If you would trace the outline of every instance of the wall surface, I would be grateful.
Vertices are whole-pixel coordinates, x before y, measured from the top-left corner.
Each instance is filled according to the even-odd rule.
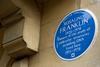
[[[54,51],[54,46],[53,48],[54,42],[53,43],[54,38],[54,34],[58,25],[65,15],[66,15],[70,12],[74,10],[79,8],[78,1],[72,0],[51,0],[49,1],[44,4],[42,18],[41,26],[40,41],[39,53],[34,56],[31,56],[29,59],[29,67],[63,67],[61,66],[66,67],[71,67],[76,66],[76,67],[80,66],[77,64],[82,64],[82,62],[84,61],[84,57],[83,59],[79,59],[75,61],[70,62],[61,60],[62,59],[59,59]]]
[[[54,46],[53,41],[54,33],[59,23],[63,17],[71,11],[75,9],[78,9],[79,5],[78,7],[79,4],[74,2],[76,1],[74,0],[62,0],[57,1],[50,1],[45,4],[44,3],[44,8],[42,20],[41,26],[40,45],[39,53],[36,55],[29,58],[29,67],[100,67],[100,47],[99,43],[100,45],[99,39],[100,41],[99,37],[100,38],[98,34],[98,37],[97,35],[96,41],[92,47],[88,51],[86,54],[75,60],[70,62],[68,61],[64,61],[58,58],[54,51],[53,44]],[[87,8],[91,10],[95,13],[99,20],[100,12],[99,14],[100,10],[99,8],[100,6],[100,5],[95,3],[96,4],[89,4],[89,0],[82,0],[80,4],[80,8]],[[98,25],[99,27],[99,24]],[[99,34],[99,31],[98,33]]]
[[[81,0],[81,5],[80,6],[81,8],[85,8],[91,10],[94,14],[97,20],[98,30],[98,31],[95,43],[94,44],[90,50],[89,50],[87,54],[86,54],[89,58],[86,57],[85,65],[86,63],[87,65],[87,67],[100,67],[100,34],[99,36],[100,30],[100,0]]]
[[[95,0],[80,0],[82,1],[78,0],[50,0],[46,2],[43,6],[43,11],[41,21],[40,36],[39,51],[36,55],[28,57],[25,59],[20,60],[16,61],[15,62],[12,66],[13,67],[100,67],[100,38],[99,31],[100,27],[99,27],[100,25],[100,1],[98,0],[99,2],[98,2]],[[97,35],[98,34],[95,42],[92,46],[88,51],[88,52],[79,58],[73,61],[64,61],[59,58],[58,57],[55,52],[54,49],[53,44],[54,46],[54,34],[56,30],[58,25],[65,15],[66,15],[70,12],[76,9],[80,9],[78,8],[86,8],[90,10],[96,15],[98,22],[98,31]],[[5,51],[0,60],[0,65],[1,65],[0,67],[6,67],[5,64],[7,64],[8,60],[10,59],[8,55],[7,56]],[[31,14],[27,14],[27,16],[29,15]],[[6,59],[6,63],[5,61]]]
[[[20,49],[20,47],[18,48],[17,49],[18,45],[22,46],[20,45],[24,46],[22,47],[22,51],[24,47],[26,46],[27,47],[34,50],[37,51],[38,51],[39,40],[40,28],[40,14],[38,9],[34,1],[32,0],[13,0],[13,3],[20,8],[21,8],[23,16],[25,17],[25,21],[22,21],[21,23],[23,24],[20,24],[20,22],[21,21],[17,21],[15,25],[9,28],[6,29],[9,29],[5,32],[7,35],[7,39],[8,37],[7,42],[9,39],[10,41],[15,39],[13,38],[16,38],[20,36],[23,36],[23,39],[26,41],[28,41],[26,42],[25,41],[25,46],[23,45],[24,44],[18,43],[14,45],[17,45],[12,47],[15,47],[13,51],[13,48],[10,48],[8,51],[6,51],[5,51],[7,48],[4,48],[4,51],[3,53],[3,47],[1,50],[1,44],[2,38],[5,38],[1,36],[3,35],[2,34],[0,30],[0,67],[10,67],[11,63],[10,65],[9,63],[12,58],[10,57],[11,55],[9,57],[8,52],[10,49],[11,52],[9,52],[10,53],[15,51],[19,49]],[[15,61],[15,64],[14,62],[13,67],[25,67],[25,64],[28,65],[27,60],[26,61],[24,64],[24,60],[18,60],[20,61]],[[23,54],[25,53],[29,53],[26,51],[24,51]],[[26,45],[26,43],[27,43],[27,46]],[[21,52],[20,50],[19,53]],[[12,45],[11,43],[10,45]]]
[[[12,59],[8,56],[6,51],[2,50],[3,52],[1,56],[2,56],[0,59],[0,67],[7,67],[7,65],[9,62],[10,59]]]

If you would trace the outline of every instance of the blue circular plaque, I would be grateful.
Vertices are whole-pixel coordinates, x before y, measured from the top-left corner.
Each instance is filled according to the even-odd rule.
[[[70,13],[63,18],[58,27],[55,33],[54,42],[54,48],[56,53],[61,59],[66,60],[73,60],[78,58],[85,53],[92,44],[94,42],[96,33],[97,32],[97,28],[96,19],[94,15],[90,10],[84,9],[79,9],[77,10],[76,10]]]

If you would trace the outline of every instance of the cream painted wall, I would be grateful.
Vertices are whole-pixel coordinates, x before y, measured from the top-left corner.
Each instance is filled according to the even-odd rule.
[[[28,67],[28,58],[23,58],[23,59],[15,61],[12,65],[12,67]]]
[[[26,41],[28,40],[28,42],[26,42],[27,44],[26,46],[31,49],[37,51],[38,51],[39,40],[40,30],[40,14],[38,9],[34,1],[32,0],[13,0],[13,4],[14,3],[19,7],[22,9],[24,17],[25,17],[24,28],[25,29],[20,31],[23,35],[23,37],[25,40]],[[10,64],[9,63],[11,59],[10,55],[8,55],[8,51],[5,51],[6,48],[4,48],[1,49],[1,43],[2,37],[1,39],[2,35],[1,30],[0,33],[0,67],[11,67],[7,65],[12,65]],[[27,60],[25,60],[21,59],[23,60],[15,61],[12,67],[26,67],[24,66],[28,67],[28,63],[26,63],[27,62],[29,61]],[[10,34],[10,32],[14,32],[14,33],[18,32],[16,29],[18,28],[20,27],[18,27],[15,29],[13,29],[16,31],[7,31],[9,32],[8,37]],[[19,45],[21,44],[14,44],[16,45],[14,49],[16,50],[16,47],[17,46]],[[13,48],[10,48],[11,52],[13,52]],[[23,54],[27,52],[28,51],[24,51]],[[22,43],[21,46],[22,44],[24,49],[24,46]],[[26,61],[25,64],[24,61],[25,61]],[[17,22],[18,23],[21,21]],[[3,49],[4,49],[4,53],[3,50]],[[18,47],[17,49],[19,49]],[[32,35],[29,35],[30,34]],[[19,52],[20,54],[20,51]]]
[[[97,34],[96,40],[93,46],[92,46],[92,48],[88,51],[87,56],[91,57],[86,61],[88,64],[87,64],[87,67],[100,67],[100,36],[99,33],[100,33],[100,0],[81,0],[81,5],[80,6],[82,8],[88,9],[91,10],[95,14],[97,21],[97,25],[98,25],[98,33]],[[90,56],[89,56],[90,55]]]
[[[77,59],[73,61],[64,61],[58,58],[54,51],[53,46],[54,45],[53,42],[54,33],[59,23],[63,17],[71,11],[79,8],[80,5],[80,8],[87,8],[94,12],[94,13],[97,17],[98,21],[98,27],[100,24],[100,16],[99,18],[100,14],[100,10],[99,6],[100,8],[100,3],[92,3],[92,4],[88,1],[90,0],[81,0],[81,2],[79,6],[78,1],[72,0],[60,0],[50,1],[52,0],[48,1],[45,5],[44,3],[43,15],[42,18],[41,27],[40,42],[39,53],[38,53],[35,55],[28,58],[28,60],[21,59],[23,60],[17,61],[15,62],[12,67],[23,67],[27,66],[27,65],[24,64],[28,64],[28,66],[28,67],[100,67],[100,44],[99,46],[100,42],[100,35],[99,35],[97,35],[96,41],[89,51],[84,55]],[[2,67],[5,67],[3,63],[5,62],[3,61],[8,59],[6,58],[8,57],[9,60],[9,57],[8,56],[4,59],[2,61],[0,58],[0,65],[2,65]],[[98,28],[98,34],[99,34],[99,26]],[[2,55],[5,56],[5,55],[6,54]]]
[[[1,56],[2,56],[0,59],[0,67],[7,67],[7,63],[8,65],[10,58],[11,60],[10,56],[8,56],[7,52],[4,50],[1,51],[3,52]]]
[[[38,9],[36,4],[34,0],[12,0],[13,3],[20,8],[21,8],[22,12],[22,14],[25,18],[24,26],[23,33],[23,38],[26,43],[27,43],[27,47],[36,51],[38,51],[39,39],[40,35],[39,37],[40,33],[40,13],[39,9]],[[31,37],[30,35],[31,33]]]
[[[53,42],[54,33],[57,27],[57,26],[63,17],[71,11],[75,9],[78,9],[79,5],[76,3],[75,5],[75,0],[64,0],[60,1],[50,1],[44,5],[44,11],[42,19],[41,28],[41,32],[39,52],[37,55],[33,56],[30,57],[29,62],[29,67],[100,67],[100,44],[99,46],[100,42],[100,38],[98,34],[98,37],[97,35],[96,41],[92,47],[91,46],[91,50],[90,48],[87,53],[79,58],[73,61],[64,61],[58,58],[54,51],[53,46],[54,45]],[[98,4],[91,5],[87,4],[90,2],[87,0],[87,1],[82,0],[80,4],[80,8],[85,8],[83,7],[91,9],[96,15],[98,18],[99,20],[100,12],[100,8],[99,10],[100,5]],[[98,25],[99,27],[99,24]],[[98,33],[99,34],[99,31]]]
[[[89,56],[87,55],[85,55],[80,58],[76,60],[71,62],[67,61],[64,61],[58,58],[54,51],[53,46],[54,45],[53,42],[54,39],[53,39],[55,31],[62,18],[69,13],[69,12],[79,8],[79,6],[75,0],[54,0],[50,1],[49,0],[46,4],[45,2],[43,9],[44,9],[42,18],[41,27],[40,42],[39,53],[34,56],[31,56],[29,59],[29,67],[80,67],[81,64],[83,67],[86,67],[86,63],[85,60],[86,62],[89,58]]]

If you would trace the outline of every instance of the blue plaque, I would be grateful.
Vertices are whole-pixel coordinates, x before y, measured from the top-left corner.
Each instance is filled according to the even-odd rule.
[[[54,40],[54,47],[55,51],[58,56],[59,57],[64,60],[74,60],[78,58],[84,54],[92,44],[94,42],[96,33],[97,33],[97,28],[96,19],[94,15],[90,10],[84,9],[80,9],[76,10],[70,13],[63,18],[58,27],[55,33]]]

